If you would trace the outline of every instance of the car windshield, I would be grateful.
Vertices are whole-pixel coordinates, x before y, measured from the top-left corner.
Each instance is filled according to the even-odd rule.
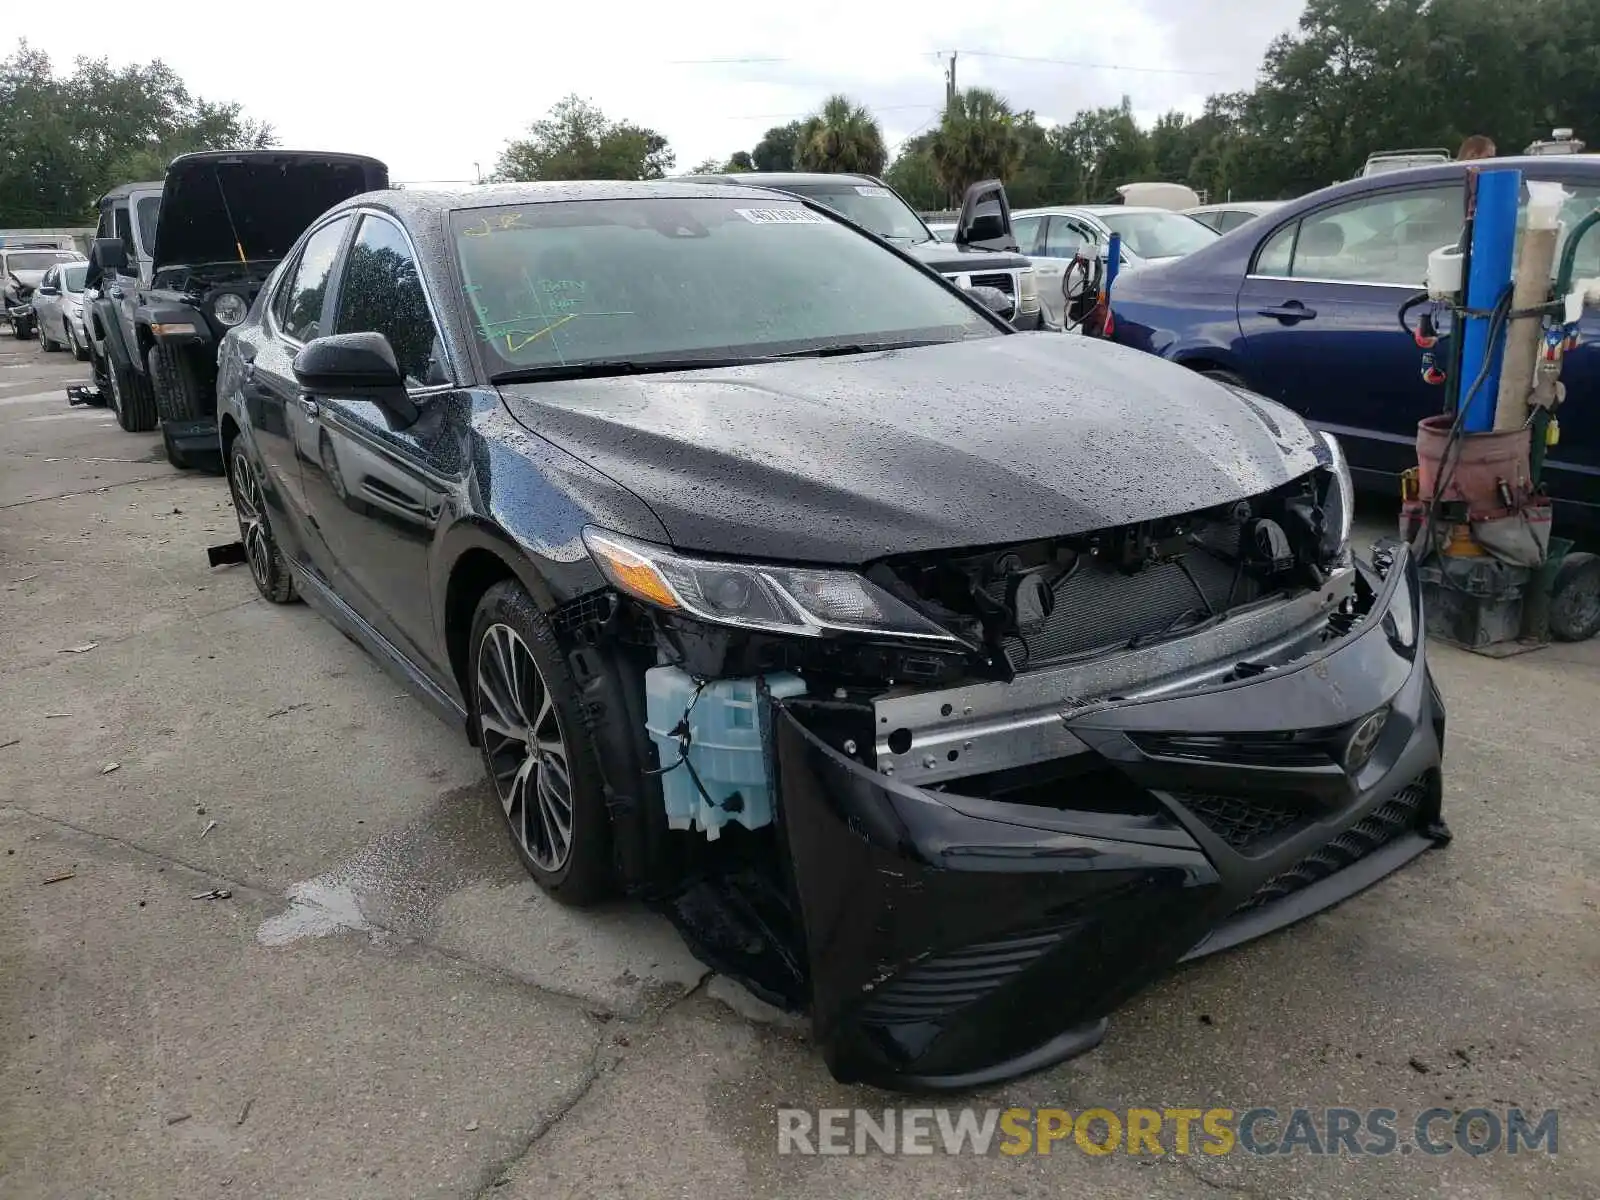
[[[77,293],[83,290],[87,267],[87,264],[78,264],[64,268],[61,275],[65,290],[70,293]]]
[[[745,198],[650,198],[542,203],[454,211],[451,220],[468,305],[492,372],[679,359],[756,359],[854,346],[880,346],[1002,335],[996,327],[940,284],[851,229],[799,203],[752,196]]]
[[[6,259],[7,269],[13,271],[42,271],[59,262],[68,262],[76,260],[78,256],[70,251],[46,251],[26,252],[11,252]]]
[[[890,189],[881,185],[861,184],[842,179],[838,181],[810,182],[783,186],[782,190],[806,197],[833,209],[857,224],[886,239],[910,243],[922,243],[933,239],[927,227],[913,210]]]
[[[1149,212],[1103,213],[1099,217],[1111,231],[1120,235],[1125,249],[1143,259],[1185,256],[1213,242],[1219,236],[1215,230],[1189,216],[1177,212],[1153,211]]]

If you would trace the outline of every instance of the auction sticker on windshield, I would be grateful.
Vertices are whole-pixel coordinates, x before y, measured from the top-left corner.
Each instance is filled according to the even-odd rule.
[[[783,223],[808,223],[827,224],[826,219],[804,208],[795,208],[767,209],[739,208],[734,210],[746,220],[754,224]]]
[[[887,188],[880,186],[859,185],[855,187],[856,193],[862,196],[879,198],[889,196],[890,192]]]

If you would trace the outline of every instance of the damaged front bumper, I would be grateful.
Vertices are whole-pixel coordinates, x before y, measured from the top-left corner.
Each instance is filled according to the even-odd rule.
[[[835,1076],[910,1090],[977,1087],[1050,1065],[1097,1045],[1111,1010],[1176,964],[1262,935],[1346,898],[1449,837],[1439,815],[1444,710],[1426,665],[1415,566],[1402,550],[1382,578],[1361,568],[1366,610],[1348,632],[1329,634],[1330,595],[1256,623],[1232,617],[1209,630],[1073,668],[879,702],[877,770],[817,737],[786,702],[776,702],[773,731],[782,820],[805,930],[814,1028]],[[1057,794],[1025,803],[961,793],[976,772],[994,773],[1028,761],[1061,767]]]

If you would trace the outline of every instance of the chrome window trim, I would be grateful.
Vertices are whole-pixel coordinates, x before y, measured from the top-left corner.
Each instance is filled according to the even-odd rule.
[[[1419,291],[1424,285],[1420,283],[1401,283],[1395,282],[1334,279],[1319,277],[1291,275],[1278,276],[1251,273],[1246,275],[1246,280],[1265,281],[1287,283],[1309,283],[1344,286],[1393,288],[1411,291]]]

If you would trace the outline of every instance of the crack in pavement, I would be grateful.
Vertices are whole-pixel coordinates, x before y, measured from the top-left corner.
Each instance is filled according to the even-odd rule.
[[[708,967],[694,986],[665,1006],[647,1009],[635,1018],[594,998],[539,983],[499,966],[479,960],[428,939],[412,936],[381,922],[365,918],[365,927],[358,932],[379,933],[402,944],[419,947],[442,959],[528,989],[541,996],[573,1005],[598,1023],[649,1027],[661,1016],[705,987],[712,974]],[[237,893],[247,893],[261,902],[297,904],[317,909],[336,919],[340,914],[311,900],[293,899],[274,887],[246,879],[237,879],[118,835],[104,833],[14,804],[0,804],[0,813],[11,812],[72,831],[92,840],[110,843],[152,861],[191,872]]]
[[[119,488],[141,483],[174,479],[170,472],[163,474],[122,481],[98,487],[0,504],[0,511],[59,500],[103,493]]]
[[[471,1194],[470,1200],[482,1200],[510,1181],[510,1173],[533,1153],[540,1142],[577,1108],[601,1079],[643,1049],[644,1045],[631,1043],[624,1053],[612,1037],[602,1036],[598,1042],[588,1070],[571,1095],[559,1104],[555,1111],[537,1125],[520,1149],[497,1162],[484,1176],[485,1182]],[[623,1024],[653,1032],[657,1030],[668,1014],[704,991],[714,973],[708,970],[699,981],[671,1003],[644,1014],[636,1021],[619,1018]]]
[[[173,621],[169,624],[131,632],[95,642],[95,649],[113,647],[134,639],[149,638],[163,632],[174,625],[187,621],[192,628],[212,618],[250,605],[264,603],[259,595],[250,595],[246,599],[197,613],[166,610],[172,613]],[[68,661],[80,656],[74,655],[65,655],[59,650],[46,657],[0,668],[0,678],[18,675]]]

